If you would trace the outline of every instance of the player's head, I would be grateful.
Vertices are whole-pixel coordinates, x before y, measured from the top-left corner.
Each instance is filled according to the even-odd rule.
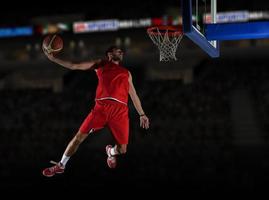
[[[108,60],[117,61],[122,61],[123,57],[123,51],[120,47],[116,46],[111,46],[106,50],[105,54],[108,59]]]

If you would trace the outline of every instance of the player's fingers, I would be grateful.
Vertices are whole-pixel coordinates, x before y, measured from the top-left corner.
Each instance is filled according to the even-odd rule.
[[[42,49],[45,55],[47,55],[48,54],[46,49],[43,47],[42,48]]]
[[[150,128],[149,127],[149,121],[147,121],[146,124],[146,129]]]
[[[143,123],[143,128],[146,128],[146,124],[144,120]]]
[[[50,55],[47,49],[43,48],[43,50],[44,54],[48,57],[51,57],[51,53]]]
[[[144,122],[145,126],[146,130],[148,126],[148,119],[146,118]]]
[[[146,121],[145,126],[147,130],[149,127],[148,121]]]
[[[148,122],[147,118],[144,122],[144,128],[147,129],[148,129]]]

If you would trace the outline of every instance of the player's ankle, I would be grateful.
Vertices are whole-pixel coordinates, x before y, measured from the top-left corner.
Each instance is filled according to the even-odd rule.
[[[113,146],[115,147],[110,148],[109,152],[110,150],[109,154],[112,156],[115,156],[119,154],[118,149],[117,151],[117,146]]]
[[[65,167],[65,165],[63,163],[59,162],[58,165],[60,168],[64,169]]]

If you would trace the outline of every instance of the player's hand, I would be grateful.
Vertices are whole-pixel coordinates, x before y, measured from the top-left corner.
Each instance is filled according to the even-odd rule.
[[[143,129],[148,129],[149,127],[150,121],[149,123],[149,118],[145,115],[141,116],[140,117],[140,127],[145,128]]]
[[[48,58],[48,59],[53,60],[54,57],[52,53],[49,53],[49,51],[43,47],[42,48],[42,49],[44,53]]]

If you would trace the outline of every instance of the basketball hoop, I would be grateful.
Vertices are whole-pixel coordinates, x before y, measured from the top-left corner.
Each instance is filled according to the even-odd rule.
[[[167,61],[177,60],[176,56],[176,52],[178,45],[183,37],[183,33],[182,26],[177,27],[171,26],[160,26],[156,27],[151,27],[147,29],[147,32],[149,36],[155,45],[159,47],[160,53],[160,61],[169,62]]]

